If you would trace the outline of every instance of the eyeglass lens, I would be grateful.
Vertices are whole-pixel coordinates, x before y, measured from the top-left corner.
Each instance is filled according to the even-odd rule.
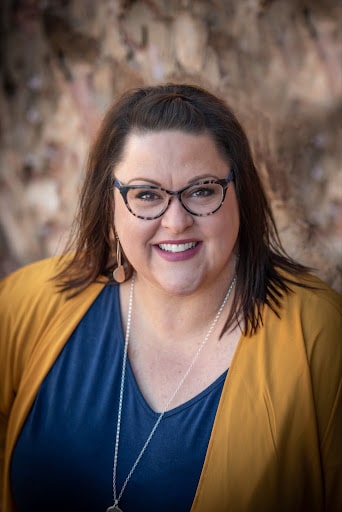
[[[166,209],[171,199],[170,195],[177,195],[185,208],[190,212],[199,215],[207,215],[219,208],[223,200],[224,190],[220,184],[213,182],[205,182],[207,183],[198,184],[188,187],[180,193],[171,194],[164,190],[157,187],[152,187],[136,186],[128,189],[126,198],[128,206],[134,214],[143,217],[156,217],[162,214]]]

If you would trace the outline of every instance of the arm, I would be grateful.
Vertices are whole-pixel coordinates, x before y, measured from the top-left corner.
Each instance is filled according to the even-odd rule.
[[[309,341],[307,346],[308,356],[311,372],[312,385],[318,424],[323,473],[325,488],[325,509],[329,512],[342,510],[342,297],[329,289],[324,292],[315,291],[308,307],[309,315],[303,322],[311,333],[306,337]]]

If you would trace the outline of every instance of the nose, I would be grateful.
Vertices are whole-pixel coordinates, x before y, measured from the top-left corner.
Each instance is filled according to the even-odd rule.
[[[162,226],[175,233],[180,233],[184,231],[193,224],[194,220],[193,216],[185,210],[177,196],[170,197],[170,203],[167,209],[161,218],[161,222]]]

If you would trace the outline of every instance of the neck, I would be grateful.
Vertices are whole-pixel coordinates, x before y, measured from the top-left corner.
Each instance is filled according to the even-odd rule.
[[[163,290],[145,282],[143,278],[136,275],[134,295],[134,330],[147,333],[165,343],[172,343],[183,342],[186,338],[190,344],[192,339],[197,339],[208,327],[215,317],[222,303],[233,278],[233,276],[218,284],[189,295],[170,295]],[[232,299],[231,295],[217,326],[218,331],[223,327]],[[129,289],[130,283],[126,284]]]

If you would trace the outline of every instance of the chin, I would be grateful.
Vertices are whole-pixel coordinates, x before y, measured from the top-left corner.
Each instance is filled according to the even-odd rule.
[[[163,278],[157,280],[158,286],[164,290],[168,294],[172,295],[185,296],[190,295],[196,292],[201,286],[201,281],[197,279],[195,281],[193,275],[189,276],[171,276],[168,278],[163,277]]]

